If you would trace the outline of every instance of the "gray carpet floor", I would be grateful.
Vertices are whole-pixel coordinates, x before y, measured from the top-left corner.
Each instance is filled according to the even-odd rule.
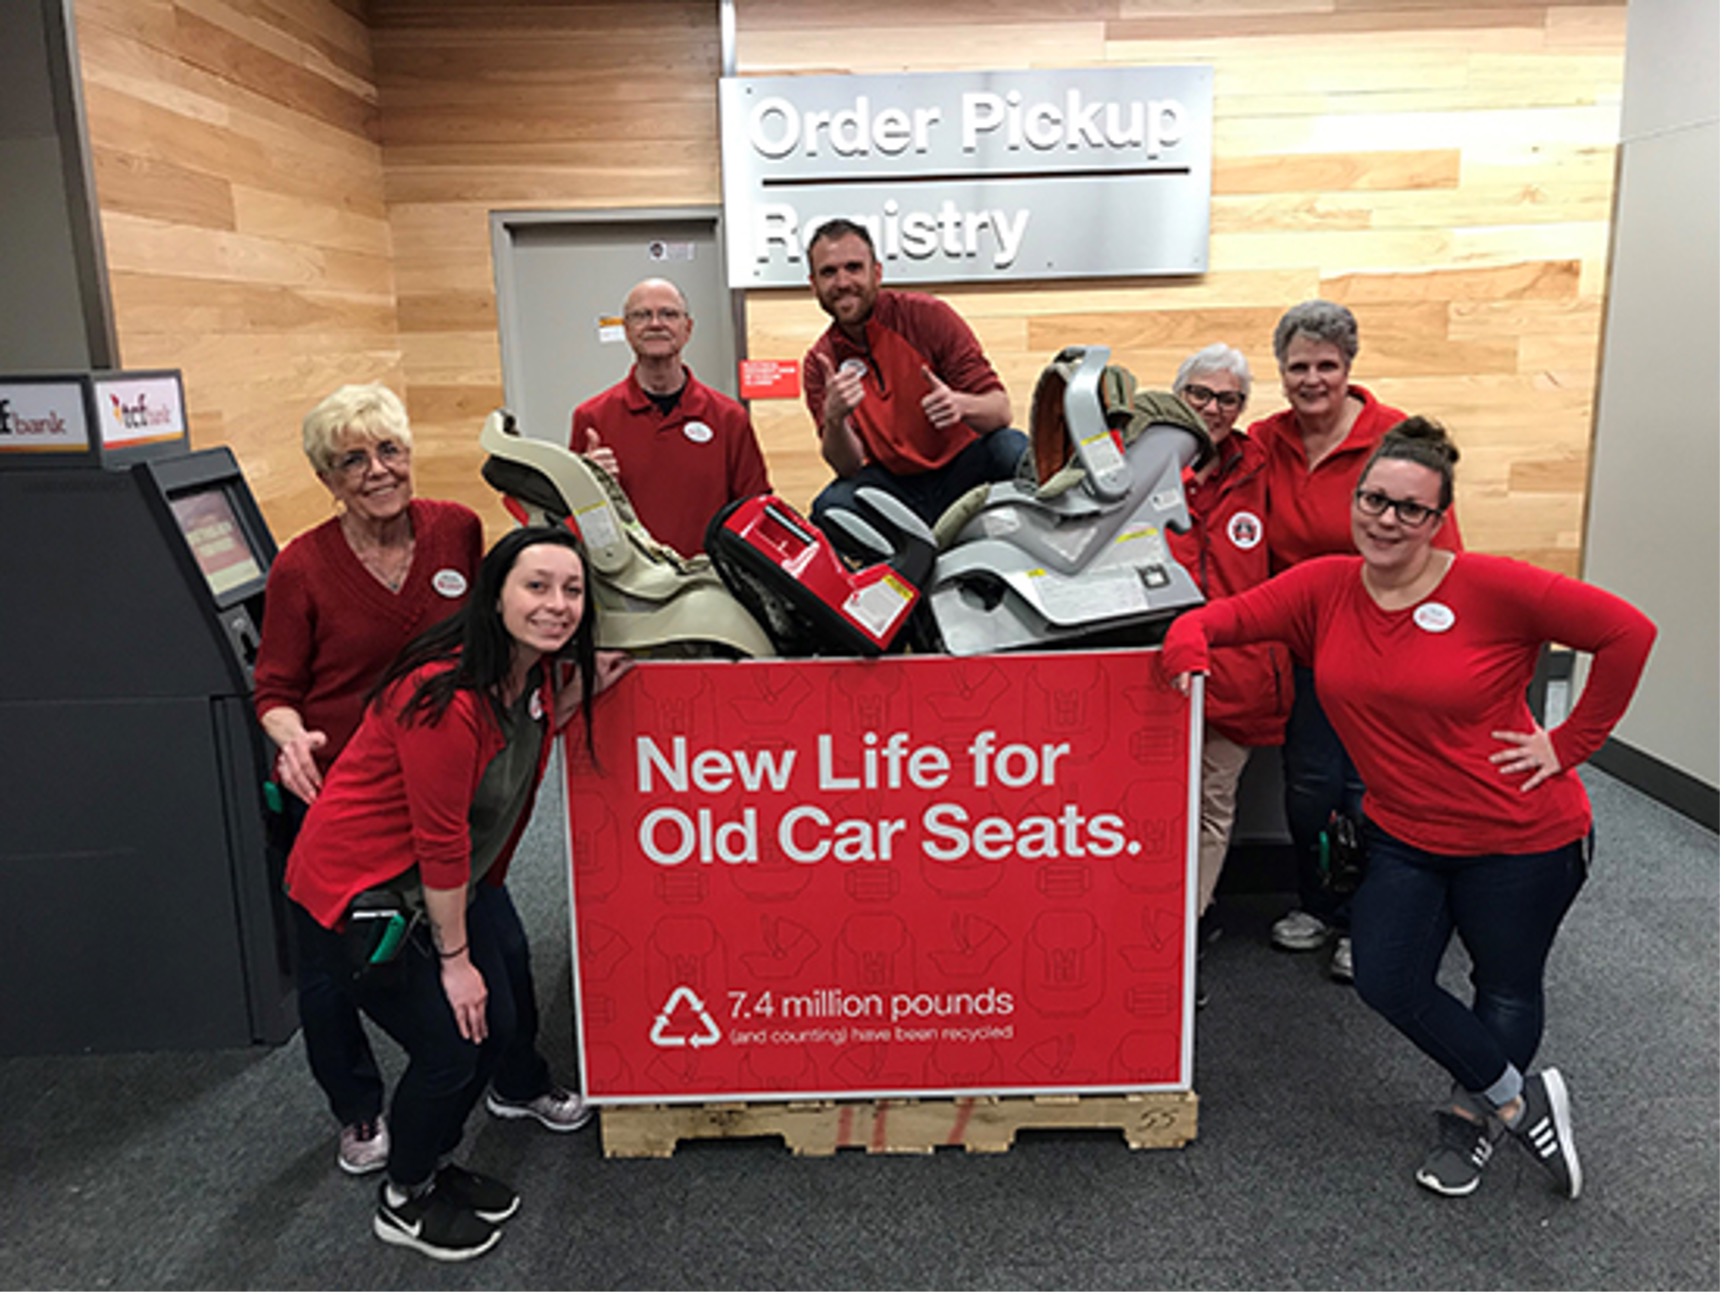
[[[1131,1152],[1115,1132],[1029,1132],[1005,1155],[793,1157],[774,1139],[688,1144],[667,1161],[605,1160],[595,1127],[564,1136],[475,1114],[465,1159],[516,1184],[525,1202],[498,1249],[470,1265],[442,1265],[377,1243],[368,1228],[376,1180],[351,1180],[334,1167],[334,1129],[294,1042],[270,1051],[0,1059],[0,1285],[7,1288],[476,1289],[1094,1288],[1169,1289],[1719,1289],[1719,858],[1717,837],[1603,774],[1587,770],[1600,828],[1596,867],[1553,952],[1544,1058],[1569,1076],[1587,1182],[1581,1201],[1559,1200],[1530,1161],[1505,1146],[1474,1197],[1439,1200],[1412,1182],[1445,1077],[1342,987],[1327,981],[1319,956],[1275,953],[1265,937],[1286,896],[1225,888],[1218,904],[1224,933],[1204,959],[1212,1004],[1198,1016],[1199,1138],[1185,1149]],[[548,794],[511,878],[530,933],[547,1024],[542,1045],[561,1075],[573,1076],[566,902],[557,798]],[[1463,984],[1463,964],[1454,953],[1444,972]]]

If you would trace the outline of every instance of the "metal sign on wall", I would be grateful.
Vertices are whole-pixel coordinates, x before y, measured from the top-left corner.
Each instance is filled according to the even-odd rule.
[[[941,282],[1200,273],[1207,268],[1214,84],[1210,67],[1192,66],[851,76],[723,78],[720,97],[729,286],[736,288],[800,285],[808,278],[804,250],[811,230],[830,217],[847,216],[869,227],[889,282]]]

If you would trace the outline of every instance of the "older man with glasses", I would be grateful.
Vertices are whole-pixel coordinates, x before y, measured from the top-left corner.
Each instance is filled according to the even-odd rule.
[[[626,379],[576,407],[572,418],[570,448],[587,456],[618,480],[640,520],[655,538],[689,557],[702,552],[707,524],[713,515],[734,500],[771,492],[763,456],[747,411],[736,400],[699,382],[680,358],[695,326],[684,294],[669,280],[650,278],[634,286],[623,307],[624,333],[636,359]]]

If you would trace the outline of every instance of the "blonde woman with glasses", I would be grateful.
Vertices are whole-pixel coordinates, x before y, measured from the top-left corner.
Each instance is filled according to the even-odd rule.
[[[254,705],[260,724],[280,751],[273,774],[283,790],[289,841],[361,720],[367,698],[385,669],[414,637],[462,608],[482,557],[484,538],[479,516],[460,503],[415,499],[412,466],[413,439],[404,405],[395,393],[381,384],[344,385],[320,402],[302,421],[302,447],[313,471],[332,499],[335,516],[295,538],[280,552],[269,574],[254,685]],[[389,1135],[382,1112],[384,1087],[348,985],[318,969],[301,946],[297,980],[299,1013],[310,1067],[340,1127],[337,1162],[346,1173],[365,1174],[381,1169],[389,1156]],[[499,1072],[489,1108],[504,1116],[530,1115],[555,1132],[573,1130],[589,1117],[581,1099],[552,1083],[547,1064],[538,1053],[531,993],[523,990],[530,1030]],[[526,938],[516,917],[509,928],[518,962],[525,966]]]

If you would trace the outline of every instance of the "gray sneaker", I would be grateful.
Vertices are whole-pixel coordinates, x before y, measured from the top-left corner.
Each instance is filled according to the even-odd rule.
[[[1516,1140],[1550,1175],[1556,1188],[1570,1199],[1578,1198],[1582,1184],[1582,1172],[1574,1142],[1570,1103],[1564,1080],[1554,1066],[1531,1076],[1525,1082],[1522,1093],[1525,1108],[1519,1122],[1510,1129]]]
[[[381,1170],[387,1162],[389,1151],[389,1136],[384,1118],[380,1115],[374,1119],[346,1126],[341,1130],[338,1142],[338,1166],[346,1173],[358,1176]]]
[[[1333,932],[1333,928],[1322,919],[1300,909],[1294,909],[1274,923],[1271,929],[1271,942],[1280,949],[1291,951],[1306,951],[1318,948],[1325,943]]]
[[[502,1097],[494,1088],[488,1089],[485,1100],[487,1109],[492,1116],[503,1119],[530,1118],[538,1120],[545,1128],[558,1133],[575,1131],[589,1122],[593,1110],[585,1104],[581,1096],[553,1084],[547,1092],[527,1101],[518,1101]]]
[[[1328,971],[1331,978],[1342,983],[1351,984],[1354,979],[1354,968],[1351,936],[1343,935],[1338,938],[1330,960]]]
[[[1438,1127],[1438,1143],[1427,1155],[1415,1175],[1417,1182],[1434,1192],[1447,1196],[1462,1196],[1470,1194],[1478,1187],[1484,1167],[1494,1152],[1496,1142],[1502,1135],[1500,1125],[1479,1123],[1461,1116],[1450,1110],[1437,1110],[1436,1115]]]

